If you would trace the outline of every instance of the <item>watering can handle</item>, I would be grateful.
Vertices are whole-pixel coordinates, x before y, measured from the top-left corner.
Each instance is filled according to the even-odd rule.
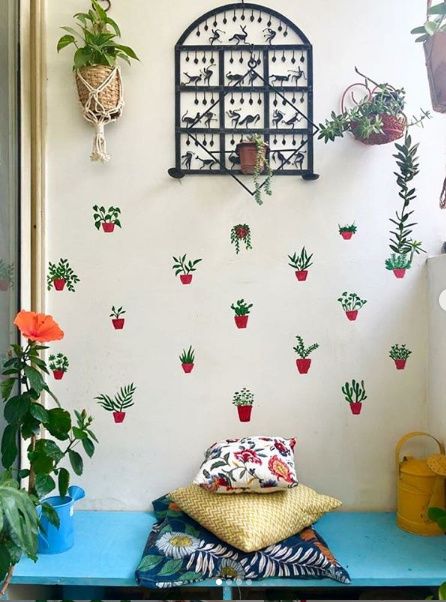
[[[444,444],[434,437],[428,433],[422,432],[411,432],[402,437],[397,444],[395,450],[395,457],[397,470],[398,472],[400,461],[400,452],[402,447],[411,439],[420,436],[424,436],[429,437],[435,441],[438,444],[441,454],[445,454],[445,448]]]

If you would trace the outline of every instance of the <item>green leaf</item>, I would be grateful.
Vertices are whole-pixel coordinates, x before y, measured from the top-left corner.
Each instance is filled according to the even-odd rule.
[[[69,450],[68,454],[71,465],[76,475],[81,476],[83,472],[83,462],[82,458],[79,453],[73,450]]]
[[[88,438],[88,434],[84,431],[81,429],[77,427],[73,427],[73,434],[76,439],[81,440]]]
[[[139,60],[138,56],[136,54],[133,50],[132,48],[119,44],[115,44],[115,47],[122,51],[123,52],[128,56],[136,60]]]
[[[95,448],[94,444],[91,440],[87,438],[82,440],[82,444],[85,451],[87,455],[91,458],[94,454],[95,452]]]
[[[3,433],[1,446],[2,458],[2,465],[7,469],[11,467],[14,463],[17,457],[18,451],[17,442],[17,438],[18,434],[17,427],[13,425],[7,425]]]
[[[16,486],[1,485],[0,488],[0,506],[3,511],[5,519],[9,526],[9,531],[15,545],[19,546],[28,556],[34,559],[36,558],[37,545],[38,521],[37,513],[31,498],[25,491],[17,489]]]
[[[430,15],[446,15],[446,5],[445,3],[441,3],[431,7],[428,11]]]
[[[29,381],[32,388],[39,394],[43,391],[45,384],[42,376],[39,371],[34,368],[30,366],[26,365],[24,368],[24,373],[26,377]]]
[[[36,491],[39,498],[42,498],[48,494],[55,489],[55,483],[53,479],[50,475],[46,474],[37,474],[36,479]]]
[[[20,422],[27,412],[30,406],[29,396],[24,394],[17,396],[11,397],[5,406],[4,412],[4,416],[7,422],[12,424],[16,424]]]
[[[446,600],[446,583],[444,583],[440,586],[439,590],[438,595],[439,593],[439,600]]]
[[[5,544],[0,544],[0,582],[3,582],[12,563],[10,555],[8,549]]]
[[[33,417],[37,420],[45,424],[48,420],[48,413],[46,409],[40,404],[36,403],[32,403],[30,407],[30,412]]]
[[[49,522],[57,528],[60,526],[60,521],[59,516],[56,511],[52,505],[48,503],[42,502],[41,505],[42,511],[45,516],[49,521]]]
[[[2,396],[5,402],[9,397],[15,384],[16,380],[12,378],[5,380],[0,384],[0,388]]]
[[[70,45],[75,43],[75,37],[72,35],[63,35],[59,40],[57,46],[57,52]]]
[[[68,487],[69,487],[70,475],[67,469],[63,468],[59,468],[58,480],[58,484],[59,492],[60,496],[64,497],[67,495]]]
[[[68,440],[68,435],[71,429],[71,417],[68,411],[64,410],[60,408],[55,408],[48,411],[48,420],[45,424],[45,426],[51,435],[62,441]]]
[[[180,578],[182,582],[192,582],[196,581],[201,580],[203,579],[203,575],[199,573],[193,572],[189,571],[191,572],[188,572],[182,573]]]
[[[150,570],[157,566],[159,564],[164,560],[164,556],[148,555],[143,557],[138,567],[138,570],[143,571]]]
[[[160,576],[166,576],[171,575],[176,573],[181,569],[183,562],[181,559],[177,559],[173,560],[170,560],[164,564],[162,568],[159,573]]]

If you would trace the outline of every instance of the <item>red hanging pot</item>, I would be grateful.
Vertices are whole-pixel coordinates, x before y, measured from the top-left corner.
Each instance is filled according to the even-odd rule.
[[[341,235],[344,240],[351,240],[353,235],[353,232],[349,231],[345,231],[341,232]]]
[[[406,273],[406,269],[402,268],[397,268],[392,271],[397,279],[402,279],[405,277]]]
[[[406,365],[407,360],[399,359],[393,361],[395,361],[395,365],[397,369],[398,370],[404,370]]]
[[[306,281],[308,276],[308,271],[306,270],[302,270],[304,271],[296,271],[295,274],[298,281],[302,282]]]
[[[347,311],[345,312],[347,317],[349,321],[356,321],[356,320],[358,316],[358,310],[354,310],[352,311]]]
[[[183,370],[186,374],[190,374],[192,371],[194,367],[194,363],[188,364],[183,363],[182,366]]]
[[[381,133],[372,134],[367,138],[362,137],[356,122],[351,122],[350,127],[351,131],[356,139],[367,145],[381,145],[393,142],[403,137],[405,133],[407,125],[407,121],[404,115],[395,116],[382,113],[378,115],[381,119],[383,126],[383,132]]]
[[[264,167],[266,153],[269,147],[265,143],[259,151],[258,151],[256,142],[245,141],[238,144],[236,148],[236,151],[240,159],[241,172],[246,175],[252,175],[255,173],[255,169],[257,162],[258,152],[260,152],[262,156],[261,161]]]

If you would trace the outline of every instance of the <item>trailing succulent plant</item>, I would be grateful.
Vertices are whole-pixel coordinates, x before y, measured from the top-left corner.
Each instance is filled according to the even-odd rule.
[[[263,205],[262,194],[262,188],[267,196],[272,196],[272,190],[271,186],[272,176],[272,169],[267,155],[268,151],[268,147],[261,136],[257,134],[252,136],[249,141],[256,143],[256,162],[253,177],[255,188],[254,198],[259,205]],[[265,176],[263,180],[261,180],[262,176]]]
[[[240,251],[240,248],[242,241],[245,246],[246,250],[252,250],[251,230],[248,224],[238,224],[231,229],[231,242],[235,247],[237,255]]]

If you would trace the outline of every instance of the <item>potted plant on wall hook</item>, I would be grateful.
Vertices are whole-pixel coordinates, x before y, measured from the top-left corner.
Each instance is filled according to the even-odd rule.
[[[70,266],[67,259],[60,259],[57,265],[49,262],[49,272],[47,278],[47,288],[49,292],[53,287],[57,291],[64,291],[65,285],[70,292],[75,292],[75,284],[79,283],[80,281],[78,277]]]
[[[313,254],[308,255],[305,247],[303,247],[300,254],[295,253],[288,256],[290,261],[289,266],[295,269],[295,274],[298,281],[302,282],[307,280],[309,268],[313,265],[312,258],[313,258]]]
[[[355,380],[352,380],[351,383],[347,382],[345,384],[342,388],[343,393],[346,401],[349,403],[352,414],[357,415],[361,413],[363,403],[367,398],[364,381],[363,379],[360,383]]]
[[[231,309],[235,312],[234,320],[238,329],[246,329],[248,324],[249,315],[252,308],[254,304],[247,304],[244,299],[242,299],[231,305]]]
[[[362,300],[356,293],[352,293],[344,292],[338,300],[342,307],[349,321],[356,321],[359,311],[367,302],[366,300]]]
[[[62,380],[67,371],[68,371],[69,363],[67,356],[62,353],[58,353],[56,354],[51,354],[48,359],[50,369],[53,373],[54,379],[57,380]]]
[[[245,224],[238,224],[231,229],[231,244],[235,245],[236,254],[239,254],[240,250],[241,242],[245,245],[245,250],[252,250],[252,246],[251,231],[249,225]]]
[[[190,285],[193,278],[193,274],[196,270],[196,266],[203,260],[201,259],[197,259],[192,261],[187,259],[187,255],[183,255],[182,257],[174,258],[173,256],[174,264],[172,268],[175,272],[175,276],[180,276],[180,279],[183,285]]]
[[[242,173],[246,175],[253,175],[253,179],[255,187],[254,198],[259,205],[263,205],[262,194],[262,188],[268,196],[272,195],[271,185],[272,175],[272,169],[268,157],[269,147],[260,135],[256,134],[249,137],[247,141],[241,141],[235,149],[240,160],[240,165]],[[263,180],[261,176],[265,176]]]
[[[346,240],[351,240],[354,234],[356,234],[357,230],[357,226],[354,224],[350,224],[352,225],[339,226],[339,232],[343,239]]]
[[[113,414],[114,421],[116,424],[120,424],[124,422],[126,414],[126,410],[134,405],[133,397],[136,390],[135,384],[132,384],[122,387],[112,400],[110,396],[103,394],[95,397],[99,405],[109,412]]]
[[[117,62],[122,59],[130,64],[131,59],[139,60],[134,51],[130,47],[117,43],[121,36],[120,28],[115,21],[110,18],[97,0],[91,0],[91,9],[87,12],[74,15],[76,30],[72,27],[62,27],[67,33],[60,38],[57,47],[58,52],[66,47],[74,45],[76,49],[74,56],[74,69],[79,99],[83,108],[83,114],[86,120],[94,125],[96,130],[91,157],[92,161],[107,161],[111,158],[107,153],[104,131],[104,126],[116,120],[121,116],[124,104],[122,86],[121,72]]]
[[[296,338],[298,343],[296,347],[293,348],[299,357],[296,361],[296,365],[298,370],[300,374],[308,374],[312,361],[309,357],[311,353],[312,353],[319,348],[319,344],[316,343],[306,348],[302,337],[298,335]]]
[[[121,307],[117,308],[116,309],[114,305],[112,308],[112,313],[110,314],[110,318],[112,318],[112,323],[115,330],[123,330],[125,324],[125,320],[122,316],[126,314],[126,311]]]
[[[179,358],[182,366],[183,371],[187,374],[190,374],[194,368],[195,364],[195,352],[191,345],[188,350],[183,350]]]
[[[103,231],[106,233],[113,233],[116,227],[122,228],[120,220],[121,211],[119,207],[110,206],[107,211],[104,206],[99,207],[98,205],[93,206],[95,226],[98,230],[102,227]]]
[[[241,422],[250,422],[251,420],[252,409],[254,402],[254,395],[251,391],[244,387],[240,392],[235,392],[233,398],[233,403],[237,408],[239,418]]]
[[[396,344],[392,346],[389,354],[390,358],[394,360],[396,369],[399,370],[404,370],[406,366],[406,363],[409,357],[412,353],[412,351],[408,349],[405,344],[402,345]]]

